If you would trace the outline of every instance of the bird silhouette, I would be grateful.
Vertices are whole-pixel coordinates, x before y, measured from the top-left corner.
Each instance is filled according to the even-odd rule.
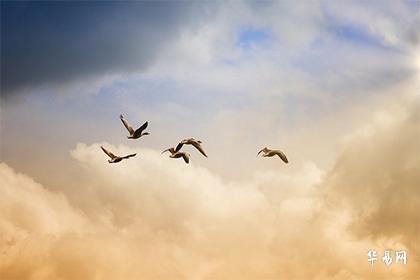
[[[163,151],[162,151],[161,155],[162,154],[168,151],[171,153],[170,158],[180,158],[182,157],[187,165],[189,162],[190,154],[189,154],[185,152],[176,151],[176,149],[172,147],[172,148],[167,149]]]
[[[106,149],[102,146],[101,147],[101,148],[104,152],[106,154],[112,159],[107,161],[110,163],[117,163],[123,160],[124,159],[128,159],[128,158],[136,156],[136,153],[128,155],[122,157],[114,155],[114,154]]]
[[[200,153],[206,157],[208,157],[207,156],[203,148],[202,147],[202,142],[193,138],[183,139],[176,147],[175,150],[177,152],[179,152],[183,145],[191,145],[195,147]]]
[[[284,161],[287,165],[288,161],[288,160],[285,154],[280,150],[268,149],[270,148],[264,147],[263,149],[258,152],[257,156],[261,153],[263,153],[262,157],[271,157],[276,156],[276,155],[280,157],[282,161]]]
[[[122,122],[128,131],[130,135],[126,137],[129,139],[137,139],[141,137],[146,135],[150,135],[150,133],[146,132],[142,132],[147,128],[148,124],[148,122],[147,121],[135,131],[133,128],[123,116],[124,115],[120,115],[120,118]]]

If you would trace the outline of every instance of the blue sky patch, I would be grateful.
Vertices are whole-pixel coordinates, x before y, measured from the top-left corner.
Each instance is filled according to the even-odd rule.
[[[266,28],[244,27],[240,30],[238,37],[238,39],[236,45],[245,50],[249,50],[257,46],[262,46],[270,44],[272,40],[272,38],[270,30]]]

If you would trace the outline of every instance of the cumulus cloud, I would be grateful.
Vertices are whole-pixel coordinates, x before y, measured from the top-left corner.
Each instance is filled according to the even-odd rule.
[[[240,184],[226,181],[196,165],[187,166],[181,161],[164,158],[154,150],[140,149],[137,161],[131,160],[119,165],[108,165],[97,143],[93,145],[78,144],[71,154],[85,169],[84,183],[77,188],[81,197],[89,198],[89,203],[85,204],[75,200],[70,204],[63,195],[49,191],[26,176],[18,174],[6,165],[1,165],[2,191],[7,194],[2,201],[1,208],[6,210],[13,205],[14,212],[6,216],[2,210],[3,256],[7,262],[2,262],[1,273],[6,279],[16,277],[42,279],[90,277],[96,276],[102,279],[134,279],[138,277],[159,278],[184,278],[193,279],[235,277],[251,278],[261,276],[275,277],[278,273],[276,264],[284,262],[275,253],[283,247],[274,238],[295,240],[294,236],[304,224],[297,222],[298,226],[292,226],[281,217],[296,214],[296,219],[307,220],[310,215],[311,203],[305,208],[293,207],[293,189],[299,189],[298,182],[306,181],[308,188],[319,179],[319,171],[312,165],[305,167],[302,172],[309,171],[304,179],[296,181],[282,175],[277,181],[274,173],[258,174],[255,180],[260,182],[258,188],[251,181]],[[276,185],[285,197],[269,203],[262,192],[275,192]],[[120,154],[131,150],[125,146],[116,147],[103,143]],[[17,230],[28,233],[23,238],[16,234]],[[29,220],[31,224],[19,223],[20,219]],[[28,261],[36,256],[38,260],[32,264]],[[304,200],[297,203],[306,204]],[[17,214],[23,218],[16,219]]]
[[[347,226],[349,231],[357,237],[372,240],[390,247],[394,246],[408,247],[412,257],[412,262],[416,262],[420,251],[418,244],[420,217],[418,211],[420,204],[419,196],[420,168],[420,148],[419,144],[420,136],[420,100],[418,94],[406,98],[401,102],[385,104],[384,108],[375,113],[373,122],[367,124],[348,137],[346,148],[338,158],[333,169],[329,173],[323,187],[326,202],[334,209],[345,209],[349,218]],[[418,274],[419,268],[414,267]]]
[[[137,149],[105,143],[86,144],[80,143],[69,153],[81,168],[77,185],[72,185],[75,196],[65,189],[57,193],[2,164],[0,168],[2,197],[0,201],[1,217],[1,242],[2,260],[0,270],[1,278],[62,279],[98,278],[103,279],[135,279],[139,277],[154,279],[219,279],[234,278],[249,279],[286,277],[290,279],[370,279],[374,277],[391,277],[395,279],[410,279],[419,272],[415,257],[420,252],[416,241],[419,231],[417,226],[419,201],[417,193],[419,161],[419,102],[415,95],[406,103],[397,102],[387,110],[380,110],[368,124],[348,138],[345,150],[338,158],[334,168],[326,174],[310,161],[290,171],[277,168],[257,171],[246,181],[228,181],[193,162],[187,166],[181,161],[168,158],[157,151],[145,148]],[[406,249],[409,253],[409,266],[395,265],[388,269],[379,263],[373,269],[367,262],[366,251],[373,248],[379,251],[386,249]],[[108,164],[98,145],[104,145],[119,154],[138,152],[137,157],[116,165]]]
[[[84,169],[82,184],[75,187],[79,195],[69,201],[63,194],[51,192],[25,175],[18,174],[5,164],[1,165],[2,191],[7,194],[1,202],[1,210],[14,209],[9,215],[3,215],[1,247],[5,261],[0,268],[1,278],[70,279],[98,277],[102,279],[170,278],[197,279],[235,277],[249,278],[262,277],[274,277],[279,273],[277,265],[286,265],[290,261],[282,261],[277,252],[284,246],[277,240],[286,238],[297,243],[294,236],[305,224],[300,222],[311,217],[313,184],[319,180],[320,171],[311,163],[301,169],[302,178],[297,181],[287,176],[280,176],[277,180],[274,172],[257,174],[253,182],[227,182],[203,168],[167,158],[154,150],[140,148],[137,160],[130,160],[118,165],[109,165],[98,144],[89,145],[79,144],[70,154]],[[101,143],[117,153],[124,153],[134,150],[123,146],[116,147],[106,143]],[[267,200],[265,193],[283,194],[274,201]],[[309,195],[304,199],[294,198],[294,189]],[[284,219],[290,214],[297,219],[296,226]],[[307,184],[306,189],[300,189],[299,182]],[[19,231],[26,232],[26,236],[15,235]],[[22,219],[33,223],[18,223]],[[30,263],[32,257],[38,258],[36,262]]]

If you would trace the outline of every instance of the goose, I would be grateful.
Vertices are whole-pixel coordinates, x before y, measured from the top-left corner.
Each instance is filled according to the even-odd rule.
[[[181,141],[177,146],[175,150],[177,152],[179,152],[183,145],[191,145],[195,147],[200,153],[206,157],[208,157],[207,156],[203,149],[201,145],[202,142],[193,138],[189,138]]]
[[[171,153],[170,158],[178,158],[182,157],[187,165],[189,162],[190,154],[189,154],[185,152],[177,152],[175,148],[170,148],[165,150],[160,154],[162,154],[168,151]]]
[[[122,122],[130,134],[130,135],[126,137],[129,139],[137,139],[145,135],[150,135],[150,133],[146,132],[142,132],[147,128],[148,124],[147,120],[141,127],[140,127],[136,130],[133,129],[133,128],[121,114],[120,117],[120,118]]]
[[[280,157],[287,165],[288,161],[288,160],[286,156],[283,152],[279,150],[275,150],[264,147],[263,149],[258,152],[257,157],[262,151],[263,153],[262,157],[272,157],[276,155]]]
[[[101,148],[104,152],[106,154],[112,159],[107,161],[110,163],[116,163],[122,161],[124,159],[128,159],[128,158],[136,156],[136,153],[121,157],[119,156],[114,155],[114,154],[106,149],[102,146],[101,147]]]

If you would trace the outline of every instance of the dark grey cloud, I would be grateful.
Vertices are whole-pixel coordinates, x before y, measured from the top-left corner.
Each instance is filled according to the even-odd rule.
[[[7,98],[25,89],[43,85],[57,84],[72,81],[76,79],[87,79],[99,75],[134,71],[147,67],[159,54],[161,50],[169,45],[183,27],[187,26],[195,15],[204,11],[204,6],[189,2],[78,2],[1,2],[1,90],[3,97]]]

